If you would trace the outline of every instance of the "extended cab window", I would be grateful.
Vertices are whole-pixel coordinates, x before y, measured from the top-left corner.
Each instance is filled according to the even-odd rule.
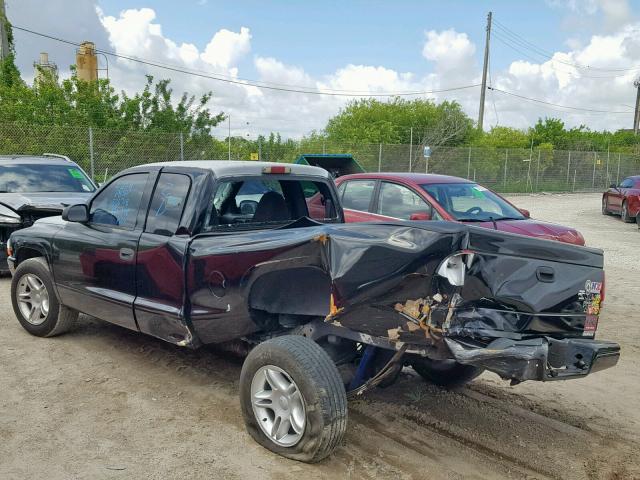
[[[162,173],[159,178],[153,196],[148,213],[145,231],[154,234],[170,236],[176,233],[179,225],[190,186],[190,178],[185,175],[169,173]]]
[[[308,216],[318,221],[333,221],[338,219],[335,202],[329,185],[323,181],[276,179],[258,177],[243,178],[220,181],[212,198],[205,229],[236,227],[257,228],[287,223]]]
[[[355,180],[346,182],[342,196],[342,202],[343,208],[362,211],[368,211],[375,187],[375,181],[369,180]]]
[[[144,192],[148,175],[147,173],[126,175],[117,179],[111,183],[102,191],[98,195],[92,202],[90,210],[90,223],[97,224],[115,226],[131,229],[134,228],[142,196]]]

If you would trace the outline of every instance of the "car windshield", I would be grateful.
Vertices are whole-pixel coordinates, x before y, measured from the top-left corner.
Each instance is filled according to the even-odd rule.
[[[474,183],[448,183],[444,184],[426,184],[420,186],[451,215],[458,221],[481,221],[520,220],[525,218],[520,211],[496,194],[486,188]]]
[[[75,164],[63,165],[31,164],[14,164],[10,165],[0,165],[0,193],[24,193],[47,192],[93,192],[95,189],[92,183],[84,173]]]

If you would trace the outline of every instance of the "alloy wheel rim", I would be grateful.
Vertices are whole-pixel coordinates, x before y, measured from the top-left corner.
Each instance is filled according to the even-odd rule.
[[[306,411],[303,397],[298,387],[291,377],[281,368],[271,365],[266,365],[257,370],[253,377],[251,385],[251,398],[253,411],[258,424],[267,437],[276,444],[285,447],[291,447],[297,444],[304,434],[306,423]]]
[[[41,279],[35,274],[28,273],[21,277],[18,283],[17,292],[17,301],[20,312],[25,320],[32,325],[37,326],[43,324],[47,317],[49,312],[49,296],[46,287]]]
[[[623,204],[622,209],[622,218],[626,220],[628,216],[627,211],[627,205],[625,204]]]

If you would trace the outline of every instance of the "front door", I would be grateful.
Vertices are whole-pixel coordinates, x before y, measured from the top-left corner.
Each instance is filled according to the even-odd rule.
[[[88,314],[131,329],[137,330],[133,309],[136,292],[136,259],[139,240],[141,235],[153,177],[149,172],[127,174],[117,178],[100,191],[90,203],[90,220],[86,223],[69,222],[54,238],[53,271],[59,294],[63,304]]]

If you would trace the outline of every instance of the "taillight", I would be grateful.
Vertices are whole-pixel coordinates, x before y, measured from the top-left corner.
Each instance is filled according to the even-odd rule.
[[[263,168],[262,171],[263,174],[287,174],[291,173],[291,167],[285,166],[269,166]]]

